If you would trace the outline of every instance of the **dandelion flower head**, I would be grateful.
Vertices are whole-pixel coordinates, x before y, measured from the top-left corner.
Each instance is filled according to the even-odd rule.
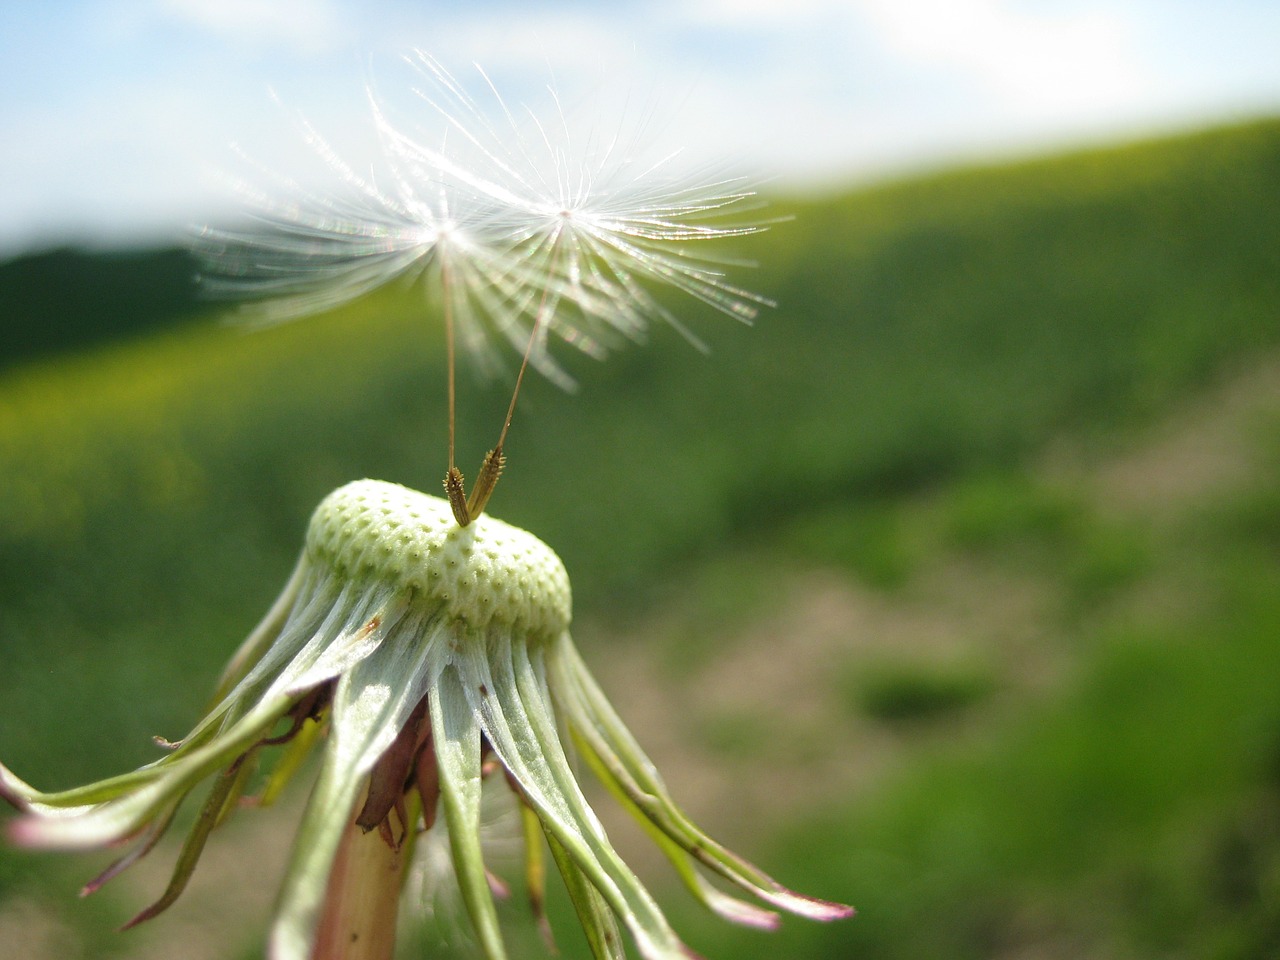
[[[231,660],[212,710],[161,758],[136,771],[61,793],[42,793],[0,765],[0,793],[23,813],[8,827],[11,839],[25,846],[74,849],[133,844],[121,858],[85,889],[93,891],[147,854],[172,825],[181,803],[204,782],[212,781],[163,896],[131,922],[146,920],[172,904],[183,890],[212,830],[235,810],[242,795],[255,791],[260,803],[273,800],[313,745],[322,744],[322,763],[297,835],[272,924],[269,953],[273,960],[306,960],[317,955],[328,888],[351,831],[376,831],[390,850],[412,841],[421,829],[445,830],[464,905],[486,960],[506,957],[480,837],[481,790],[496,766],[519,803],[526,829],[526,881],[535,911],[543,904],[543,844],[550,850],[596,958],[621,958],[623,929],[646,960],[684,960],[690,955],[654,899],[615,850],[580,788],[570,756],[576,752],[653,838],[695,898],[732,922],[771,929],[780,909],[822,921],[850,915],[849,907],[797,895],[710,839],[683,814],[646,756],[592,678],[570,637],[571,601],[568,577],[557,556],[536,537],[487,516],[463,528],[454,523],[447,501],[385,482],[364,480],[333,491],[315,510],[297,568],[276,604]],[[759,904],[730,895],[708,880],[708,874],[752,896]]]

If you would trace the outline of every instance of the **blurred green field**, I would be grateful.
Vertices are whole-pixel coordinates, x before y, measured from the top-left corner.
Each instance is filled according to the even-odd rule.
[[[665,896],[692,946],[707,957],[1023,958],[1276,957],[1280,950],[1280,120],[1266,120],[1168,140],[924,177],[823,200],[776,199],[777,211],[796,215],[744,250],[761,264],[747,282],[780,303],[751,329],[677,305],[713,353],[700,355],[668,329],[603,365],[571,358],[578,396],[530,383],[507,447],[511,463],[490,510],[555,545],[574,579],[579,644],[682,798],[713,828],[798,888],[859,906],[857,920],[821,929],[792,920],[778,936],[727,932]],[[441,335],[411,296],[396,288],[330,315],[257,333],[209,322],[11,367],[0,379],[0,756],[21,776],[53,789],[150,760],[153,735],[179,736],[196,715],[221,663],[285,582],[312,506],[336,485],[366,475],[438,490],[445,446]],[[183,902],[140,933],[111,933],[163,880],[71,902],[93,863],[0,851],[0,942],[23,936],[33,957],[255,956],[253,929],[223,954],[194,949]],[[505,411],[506,386],[462,380],[460,463],[477,465]],[[246,814],[210,844],[247,851],[261,839]],[[565,954],[580,955],[563,923]]]

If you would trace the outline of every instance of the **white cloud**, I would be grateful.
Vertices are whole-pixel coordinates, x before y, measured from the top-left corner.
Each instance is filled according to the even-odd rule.
[[[1060,6],[1035,14],[1006,0],[854,0],[863,20],[891,56],[927,70],[952,74],[955,79],[984,87],[986,93],[1020,111],[1069,114],[1134,102],[1147,94],[1153,83],[1142,63],[1137,29],[1114,7],[1064,9]]]
[[[802,26],[819,18],[839,13],[848,5],[840,0],[670,0],[663,8],[664,17],[687,24],[708,27],[778,30]]]
[[[349,39],[341,13],[333,0],[157,0],[158,12],[163,16],[183,22],[233,42],[272,46],[283,45],[305,55],[329,51]]]
[[[624,8],[613,10],[604,7],[556,8],[526,6],[494,9],[476,3],[454,18],[447,32],[447,43],[435,47],[425,46],[425,52],[453,63],[476,61],[492,72],[535,74],[544,80],[553,72],[557,75],[594,74],[600,77],[611,64],[627,65],[635,59],[636,26],[628,21]],[[432,39],[429,34],[413,45],[422,46]]]

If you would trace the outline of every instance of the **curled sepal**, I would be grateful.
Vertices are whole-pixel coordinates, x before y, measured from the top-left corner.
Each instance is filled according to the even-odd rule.
[[[37,790],[16,776],[0,763],[0,797],[21,811],[51,817],[69,817],[87,811],[97,804],[123,796],[135,789],[157,779],[164,773],[162,765],[171,758],[166,757],[155,764],[127,773],[68,790],[48,793]]]
[[[430,711],[438,774],[439,794],[449,835],[451,853],[461,893],[487,960],[506,960],[494,902],[483,861],[480,841],[481,763],[481,731],[476,717],[471,711],[454,668],[446,668],[437,681],[436,696],[431,698]]]
[[[311,953],[333,863],[345,830],[356,814],[355,804],[373,766],[392,744],[427,691],[431,681],[429,663],[438,634],[416,617],[409,617],[383,644],[348,670],[337,683],[331,707],[330,740],[318,780],[304,814],[286,873],[268,942],[271,960],[306,960]]]
[[[545,911],[546,872],[543,843],[544,834],[535,812],[527,803],[517,785],[512,785],[519,797],[519,804],[525,853],[525,880],[529,903],[540,933],[549,951],[554,954],[559,952]]]
[[[695,867],[692,857],[644,814],[611,773],[594,748],[590,739],[574,730],[575,744],[596,775],[625,810],[631,814],[669,860],[689,892],[706,908],[726,920],[745,926],[774,931],[779,925],[778,914],[724,893],[709,883]]]
[[[683,960],[693,955],[674,933],[655,901],[609,843],[600,824],[582,794],[561,746],[541,665],[533,667],[526,645],[513,643],[508,635],[491,636],[488,645],[468,644],[458,650],[457,662],[470,706],[479,715],[484,733],[500,760],[516,780],[550,836],[554,836],[582,872],[627,927],[642,954],[649,960]]]
[[[611,909],[562,845],[548,832],[547,841],[581,925],[593,957],[597,960],[625,960],[625,952],[616,918]]]
[[[103,871],[83,886],[80,892],[81,897],[89,896],[148,854],[165,834],[172,823],[177,808],[175,806],[152,822],[135,842],[133,847],[123,856],[114,861]]]
[[[0,763],[0,799],[4,800],[19,810],[25,811],[30,809],[32,802],[40,798],[41,793],[14,774],[2,763]]]
[[[799,916],[824,922],[853,916],[853,907],[806,896],[791,891],[750,863],[717,843],[695,826],[673,801],[651,760],[643,752],[595,682],[566,634],[547,657],[555,688],[572,726],[596,757],[608,783],[627,797],[631,805],[671,840],[705,867],[769,904]]]
[[[177,803],[201,780],[233,762],[262,738],[276,718],[276,711],[266,709],[251,713],[227,735],[192,752],[163,770],[163,775],[151,777],[136,789],[100,804],[63,809],[32,804],[28,807],[29,815],[14,822],[10,828],[10,836],[17,844],[37,847],[74,849],[104,845],[133,835]]]
[[[13,777],[10,787],[24,800],[28,815],[10,826],[10,836],[21,845],[69,849],[97,846],[131,836],[184,797],[197,783],[231,764],[265,738],[301,696],[339,675],[357,673],[359,666],[399,624],[405,609],[403,599],[375,596],[352,605],[352,609],[326,618],[319,632],[281,663],[265,656],[226,699],[199,723],[194,731],[171,752],[150,765],[133,772],[61,794],[39,794]],[[249,702],[243,692],[249,688],[262,692]]]
[[[202,809],[183,846],[167,888],[159,899],[131,919],[122,929],[128,929],[154,917],[169,907],[180,895],[188,883],[211,832],[225,817],[228,811],[242,793],[247,772],[251,764],[239,763],[224,771],[217,777]]]

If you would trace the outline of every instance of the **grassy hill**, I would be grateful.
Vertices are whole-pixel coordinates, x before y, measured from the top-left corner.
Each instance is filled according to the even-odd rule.
[[[1265,372],[1280,348],[1280,121],[1263,121],[1181,138],[914,180],[827,200],[778,204],[795,215],[748,250],[762,265],[749,282],[781,304],[750,329],[681,309],[713,351],[707,359],[667,331],[604,365],[575,361],[578,397],[534,382],[512,430],[509,470],[490,509],[556,545],[574,578],[581,643],[606,676],[615,662],[654,676],[609,685],[667,697],[694,728],[664,751],[691,779],[760,780],[756,792],[706,809],[794,883],[863,907],[855,923],[772,938],[723,938],[708,927],[694,943],[706,955],[925,956],[1265,956],[1280,925],[1273,907],[1280,869],[1274,764],[1280,580],[1280,422]],[[284,583],[312,505],[342,481],[372,475],[435,491],[444,467],[443,374],[439,330],[402,292],[390,291],[332,315],[255,334],[210,322],[10,369],[0,382],[0,757],[38,785],[58,786],[146,761],[151,734],[179,735],[194,716],[221,662]],[[1178,458],[1146,457],[1126,488],[1114,475],[1202,403],[1211,412],[1250,376],[1260,382],[1229,424],[1245,462],[1240,477],[1178,500],[1163,485],[1204,452],[1190,441]],[[506,390],[463,381],[460,462],[477,464],[505,410]],[[0,893],[54,902],[69,889],[67,865],[0,853]],[[754,688],[740,676],[752,657],[821,664],[814,675]],[[129,942],[101,936],[112,910],[93,906],[79,935],[83,956],[130,955]],[[818,712],[795,711],[787,690]]]

